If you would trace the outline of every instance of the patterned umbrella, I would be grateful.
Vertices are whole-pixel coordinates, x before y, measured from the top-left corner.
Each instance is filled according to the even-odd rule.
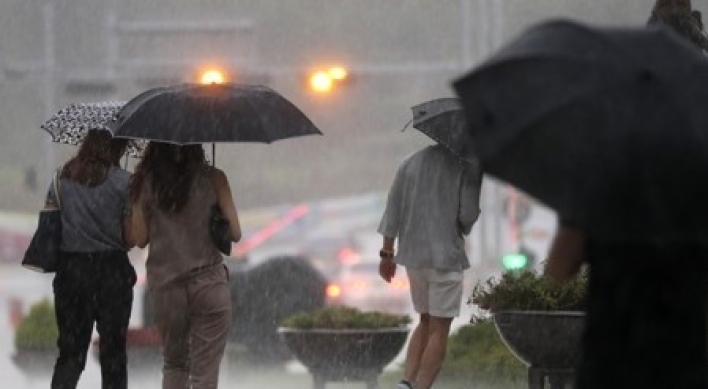
[[[51,135],[54,142],[65,144],[76,145],[80,144],[89,130],[98,130],[109,131],[108,124],[115,120],[116,115],[125,105],[125,101],[102,101],[104,102],[74,103],[62,109],[55,114],[40,127]],[[127,151],[130,156],[136,157],[140,156],[147,143],[146,141],[138,140],[130,140]]]

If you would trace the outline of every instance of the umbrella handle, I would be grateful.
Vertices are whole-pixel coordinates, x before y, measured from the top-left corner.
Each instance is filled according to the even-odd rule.
[[[215,143],[212,143],[212,166],[215,166],[215,158],[216,160],[215,153]]]

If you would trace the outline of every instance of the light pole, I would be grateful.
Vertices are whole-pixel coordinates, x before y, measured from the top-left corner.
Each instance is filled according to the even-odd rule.
[[[500,45],[503,39],[504,11],[504,0],[474,0],[474,8],[471,0],[460,0],[460,6],[462,21],[461,36],[462,52],[462,71],[469,71],[475,59],[478,61],[487,56],[490,51]],[[478,222],[479,244],[479,254],[482,261],[495,260],[500,257],[503,250],[503,231],[501,209],[501,200],[503,193],[502,183],[486,178],[480,198],[480,206],[483,211]],[[476,39],[476,58],[473,59],[472,50],[473,22]]]
[[[43,22],[43,39],[44,43],[43,64],[43,92],[44,118],[47,119],[53,115],[55,110],[55,67],[56,57],[54,41],[55,12],[54,6],[51,2],[47,2],[42,6]],[[45,135],[44,142],[45,182],[48,182],[53,170],[55,166],[55,155],[51,137]]]

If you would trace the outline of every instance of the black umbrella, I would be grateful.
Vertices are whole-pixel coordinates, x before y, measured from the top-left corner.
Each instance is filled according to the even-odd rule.
[[[262,142],[269,143],[279,139],[312,134],[322,134],[315,125],[293,104],[275,91],[265,86],[238,84],[217,84],[207,85],[184,84],[151,89],[130,100],[119,113],[116,121],[112,126],[113,135],[118,138],[143,139],[180,144],[193,144],[223,142]]]
[[[551,21],[529,29],[469,74],[453,83],[466,112],[472,140],[471,145],[480,159],[484,171],[509,182],[555,209],[560,216],[578,224],[595,236],[618,239],[674,239],[705,236],[708,231],[708,81],[708,63],[702,54],[668,29],[660,27],[619,29],[590,27],[567,21]]]
[[[412,107],[413,118],[411,123],[412,127],[419,130],[438,143],[444,146],[460,158],[472,164],[478,165],[477,159],[473,156],[473,152],[471,147],[472,141],[468,130],[467,130],[465,114],[457,98],[437,98]]]
[[[123,107],[125,103],[124,101],[100,101],[102,102],[73,103],[61,109],[40,126],[41,128],[50,134],[53,141],[62,144],[77,145],[81,143],[89,130],[105,131],[109,131],[109,124],[114,121],[117,114]],[[146,141],[135,140],[131,140],[128,145],[128,154],[134,157],[138,157],[146,145]]]

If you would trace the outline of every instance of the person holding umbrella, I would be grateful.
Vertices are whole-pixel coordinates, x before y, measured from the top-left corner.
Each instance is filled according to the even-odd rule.
[[[231,242],[239,242],[241,230],[229,183],[223,171],[207,163],[202,144],[221,142],[270,142],[289,137],[321,133],[301,111],[281,95],[266,86],[239,84],[221,84],[205,85],[183,84],[148,90],[130,100],[119,113],[111,129],[116,138],[151,140],[130,184],[129,194],[132,204],[131,227],[128,240],[141,247],[149,246],[146,265],[148,285],[156,322],[164,343],[163,389],[214,388],[218,385],[219,367],[224,351],[232,316],[231,297],[227,283],[228,275],[221,252],[223,234],[213,234],[214,206],[218,207],[227,223]]]
[[[145,150],[143,159],[137,166],[129,189],[132,211],[129,241],[140,247],[149,246],[146,265],[147,277],[156,323],[164,344],[163,388],[214,388],[218,386],[219,367],[224,351],[232,313],[231,298],[227,283],[228,273],[221,254],[211,239],[209,225],[212,204],[217,204],[228,221],[232,241],[237,242],[241,236],[238,214],[234,204],[228,180],[222,171],[208,164],[201,145],[178,145],[152,141]]]
[[[585,326],[576,381],[577,389],[652,388],[696,389],[708,387],[708,344],[706,334],[708,311],[708,137],[708,113],[702,105],[708,98],[708,62],[702,52],[668,27],[614,28],[591,26],[569,20],[550,20],[528,29],[468,74],[453,83],[468,116],[471,137],[485,172],[508,182],[557,211],[559,225],[544,269],[546,276],[563,281],[575,276],[585,263],[589,266]],[[687,0],[682,1],[684,14],[690,14]]]
[[[442,366],[451,323],[454,317],[458,316],[462,299],[463,271],[471,266],[464,247],[464,236],[469,234],[480,213],[479,204],[482,175],[477,164],[462,159],[460,150],[454,149],[455,142],[444,142],[462,135],[465,129],[462,111],[454,99],[444,99],[426,103],[413,108],[414,115],[413,126],[440,143],[426,147],[407,157],[399,167],[388,195],[385,211],[377,230],[383,237],[383,246],[380,251],[379,274],[388,283],[395,275],[398,263],[406,268],[414,307],[420,315],[420,320],[411,337],[406,354],[404,376],[397,387],[403,389],[426,389],[432,386]],[[398,251],[394,250],[398,239]]]
[[[126,333],[131,313],[136,274],[127,256],[128,248],[123,238],[123,223],[126,206],[126,191],[130,174],[118,165],[127,148],[127,141],[113,139],[108,131],[92,130],[86,132],[77,154],[59,169],[57,191],[52,184],[47,195],[45,208],[57,207],[60,203],[62,226],[61,254],[53,283],[56,317],[59,333],[58,343],[59,353],[51,381],[51,389],[75,388],[84,369],[94,323],[100,337],[99,355],[103,389],[127,389],[126,348]]]

